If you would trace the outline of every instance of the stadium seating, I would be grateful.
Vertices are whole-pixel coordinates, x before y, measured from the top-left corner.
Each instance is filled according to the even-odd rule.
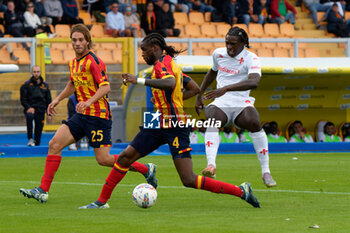
[[[80,17],[83,21],[85,25],[90,25],[92,24],[91,17],[89,13],[84,11],[79,11],[79,19]]]
[[[104,30],[102,25],[100,24],[97,24],[93,25],[93,26],[90,31],[91,32],[91,36],[94,38],[110,37],[110,36],[104,33]]]
[[[30,56],[28,52],[24,49],[17,49],[13,51],[14,55],[18,57],[19,58],[19,62],[20,64],[29,65],[31,63],[30,60]]]
[[[63,50],[68,48],[67,45],[67,43],[51,43],[50,47],[52,48],[50,49],[59,50]]]
[[[194,55],[209,56],[210,54],[208,49],[194,49],[192,53],[194,54],[192,55]]]
[[[189,21],[188,22],[188,17],[186,13],[182,12],[174,12],[173,17],[174,15],[175,24],[178,25],[187,25]]]
[[[270,43],[264,42],[266,43],[261,43],[261,46],[262,48],[273,49],[277,47],[277,43]]]
[[[255,51],[257,51],[257,55],[260,57],[273,57],[273,54],[271,49],[265,48],[259,48]]]
[[[201,33],[199,25],[193,24],[189,24],[184,26],[185,28],[185,34],[183,34],[187,37],[193,38],[197,38],[201,37]]]
[[[280,32],[283,37],[285,37],[294,38],[295,36],[295,30],[294,25],[287,23],[285,23],[280,25]]]
[[[217,37],[222,38],[224,38],[231,27],[229,24],[223,23],[222,24],[218,24],[217,27],[217,35],[218,33]]]
[[[52,64],[67,64],[65,60],[63,59],[62,50],[58,50],[54,49],[51,48],[50,50],[51,60]]]
[[[121,62],[122,64],[122,50],[120,49],[114,49],[113,51],[112,49],[112,54],[114,63],[120,64]]]
[[[57,35],[58,38],[70,38],[70,29],[69,25],[57,24],[55,27],[55,31]]]
[[[267,23],[265,24],[264,25],[264,31],[266,36],[268,37],[272,37],[276,38],[283,37],[283,36],[280,32],[280,30],[278,24],[274,23]]]
[[[202,25],[201,26],[202,37],[215,38],[216,38],[218,33],[217,34],[217,29],[215,25],[206,23]]]
[[[203,25],[201,24],[205,23],[204,17],[203,13],[199,12],[190,12],[189,15],[189,22],[193,24]]]
[[[102,59],[105,63],[106,64],[113,64],[114,62],[111,50],[100,49],[96,51],[96,55]]]
[[[273,51],[273,56],[276,57],[290,57],[289,52],[289,50],[288,49],[280,48],[274,48]]]
[[[258,24],[250,23],[248,27],[249,31],[250,38],[251,37],[259,38],[266,37],[265,33],[264,32],[263,26],[260,24]]]

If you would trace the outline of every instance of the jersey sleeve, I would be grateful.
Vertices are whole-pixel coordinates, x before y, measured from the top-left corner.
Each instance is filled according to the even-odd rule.
[[[213,59],[213,64],[211,69],[214,71],[218,71],[217,55],[217,50],[214,50],[212,57]]]
[[[171,61],[171,57],[169,56],[167,56],[161,59],[155,64],[154,69],[155,73],[155,77],[158,79],[163,79],[171,77],[175,77],[174,73],[172,69]]]
[[[261,64],[260,57],[259,59],[256,55],[252,55],[251,59],[249,59],[249,61],[247,65],[248,65],[248,74],[254,73],[258,73],[261,77]]]
[[[191,78],[187,75],[184,73],[183,74],[183,86],[185,89],[187,85],[191,80]]]
[[[99,61],[100,63],[98,65],[96,61],[92,59],[91,62],[90,66],[90,70],[92,74],[94,79],[99,86],[105,85],[109,84],[109,81],[107,77],[106,72],[105,64],[100,61]]]

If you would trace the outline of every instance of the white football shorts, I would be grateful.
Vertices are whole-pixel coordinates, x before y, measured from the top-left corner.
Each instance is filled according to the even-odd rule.
[[[227,125],[230,121],[234,123],[235,118],[242,112],[244,108],[249,107],[254,107],[255,98],[251,97],[246,97],[230,95],[226,94],[222,96],[217,98],[211,103],[207,106],[213,105],[219,108],[226,114],[227,118]]]

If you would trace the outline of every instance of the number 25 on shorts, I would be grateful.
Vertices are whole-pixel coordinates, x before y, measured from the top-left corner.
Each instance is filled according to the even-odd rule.
[[[98,131],[92,130],[91,132],[92,136],[91,141],[93,142],[97,142],[95,141],[100,142],[103,140],[103,130],[96,130]]]
[[[179,148],[179,142],[178,137],[175,137],[173,141],[172,146],[177,147],[175,148]]]

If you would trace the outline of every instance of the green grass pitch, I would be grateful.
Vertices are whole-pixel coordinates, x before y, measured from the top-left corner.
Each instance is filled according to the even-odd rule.
[[[60,168],[50,191],[49,200],[46,204],[42,204],[33,199],[27,199],[19,194],[19,187],[30,188],[38,186],[44,169],[45,158],[0,158],[0,233],[41,232],[39,233],[74,232],[144,232],[187,232],[191,233],[200,232],[320,232],[350,232],[350,177],[350,154],[343,153],[333,154],[270,154],[270,166],[273,176],[278,183],[278,187],[267,189],[262,182],[260,168],[256,155],[219,155],[217,159],[217,179],[238,185],[245,181],[249,181],[261,204],[262,209],[256,209],[238,198],[233,196],[211,193],[206,191],[183,188],[170,156],[148,156],[139,161],[156,163],[159,183],[157,204],[149,209],[140,209],[132,203],[131,193],[135,185],[146,182],[142,175],[130,171],[115,190],[109,203],[112,208],[101,210],[77,210],[79,206],[91,203],[97,199],[110,168],[99,166],[93,157],[63,158]],[[205,156],[193,156],[194,171],[199,174],[206,164]],[[316,225],[319,229],[309,228]]]

